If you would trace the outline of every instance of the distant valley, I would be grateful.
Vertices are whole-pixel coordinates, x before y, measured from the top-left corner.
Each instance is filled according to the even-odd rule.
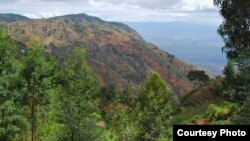
[[[209,71],[216,75],[222,75],[222,71],[226,63],[226,56],[222,53],[221,48],[223,44],[221,37],[217,33],[217,25],[203,25],[180,22],[159,23],[155,22],[151,23],[152,22],[141,22],[136,23],[128,22],[125,24],[127,24],[139,32],[146,40],[155,44],[160,48],[172,54],[181,59],[196,65],[201,68]]]

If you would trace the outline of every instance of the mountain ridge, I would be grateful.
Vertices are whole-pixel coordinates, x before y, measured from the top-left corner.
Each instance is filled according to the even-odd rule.
[[[4,14],[0,14],[0,24],[3,23],[13,22],[18,21],[26,20],[30,20],[30,19],[24,16],[16,14],[11,13],[8,13]]]
[[[181,94],[192,90],[196,83],[191,82],[186,76],[189,71],[197,68],[180,60],[171,55],[166,52],[159,49],[154,45],[146,41],[134,30],[124,24],[113,22],[106,22],[96,17],[89,16],[85,14],[75,14],[73,15],[69,15],[54,17],[46,19],[20,20],[12,22],[7,22],[4,25],[13,39],[24,44],[28,45],[32,38],[38,39],[44,46],[46,52],[50,52],[56,56],[59,60],[63,60],[72,49],[75,46],[79,46],[87,50],[87,60],[94,71],[101,77],[103,85],[110,85],[114,84],[118,89],[124,89],[128,87],[138,87],[152,71],[158,72],[166,81],[176,94]]]

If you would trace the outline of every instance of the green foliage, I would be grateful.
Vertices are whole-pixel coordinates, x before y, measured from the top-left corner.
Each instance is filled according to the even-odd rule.
[[[222,84],[219,95],[224,99],[232,102],[236,102],[242,104],[243,104],[249,94],[250,87],[249,80],[250,76],[249,76],[248,72],[244,71],[237,71],[235,61],[233,61],[229,60],[228,63],[224,69],[225,78],[223,79]]]
[[[232,89],[235,90],[236,98],[236,99],[239,103],[243,103],[250,91],[250,83],[249,85],[250,78],[249,71],[250,65],[249,61],[250,51],[250,45],[249,47],[250,39],[249,37],[250,31],[249,25],[250,26],[249,20],[250,8],[249,10],[250,5],[250,1],[246,0],[239,0],[241,1],[233,0],[214,0],[214,4],[218,6],[220,8],[220,12],[224,19],[224,21],[220,26],[218,30],[218,32],[222,37],[225,43],[225,46],[223,47],[223,51],[226,52],[227,56],[229,59],[234,61],[237,67],[238,71],[237,78],[235,82],[234,83],[235,88]],[[227,75],[229,75],[228,73],[232,73],[228,71],[227,71]]]
[[[230,101],[241,103],[244,101],[247,95],[246,94],[241,94],[242,92],[244,93],[245,89],[244,92],[242,88],[242,87],[246,87],[246,85],[244,85],[244,78],[242,78],[240,74],[236,71],[236,66],[234,62],[234,61],[229,60],[225,68],[224,67],[224,72],[223,72],[225,76],[224,80],[222,82],[222,90],[221,94],[222,98],[223,98]]]
[[[220,105],[212,104],[209,105],[208,108],[206,115],[207,118],[212,121],[225,120],[229,118],[236,110],[239,107],[236,104],[232,103],[224,103]]]
[[[21,82],[18,77],[18,74],[20,70],[20,65],[19,63],[15,58],[16,51],[15,53],[16,48],[14,44],[11,39],[4,30],[0,28],[0,120],[0,140],[7,141],[17,138],[20,140],[22,139],[22,135],[24,132],[26,128],[27,123],[27,119],[23,116],[22,111],[23,113],[23,108],[20,101],[21,99],[21,95],[19,89],[21,85]]]
[[[136,101],[134,100],[136,100],[134,95],[133,94],[133,93],[130,87],[128,87],[123,91],[122,96],[123,96],[121,101],[123,101],[121,102],[127,105],[132,108],[136,107],[135,106]]]
[[[212,105],[209,105],[207,113],[207,117],[210,119],[216,118],[217,119],[222,119],[225,117],[223,116],[227,114],[231,111],[227,108],[219,107],[214,104],[210,104]]]
[[[172,111],[172,94],[168,89],[166,86],[165,82],[160,78],[159,74],[155,73],[154,73],[149,77],[148,77],[139,91],[139,98],[136,109],[138,113],[138,119],[140,128],[139,133],[139,140],[157,140],[161,138],[167,138],[170,136],[167,132],[170,127],[169,121]]]
[[[200,115],[194,115],[193,117],[188,120],[188,122],[192,123],[196,123],[198,120],[202,118],[202,116]]]
[[[116,136],[115,140],[122,140],[126,141],[135,140],[138,134],[138,124],[135,120],[134,122],[132,115],[136,114],[132,110],[131,104],[132,96],[130,89],[128,88],[123,92],[119,92],[113,85],[105,87],[102,87],[99,95],[100,97],[100,102],[101,100],[99,107],[103,108],[103,113],[107,130],[103,132],[103,136],[107,136],[105,135],[107,131],[112,131],[112,133]]]
[[[138,135],[138,124],[137,122],[132,120],[131,114],[132,112],[130,108],[126,105],[124,105],[120,103],[112,103],[108,105],[105,110],[106,112],[106,116],[105,114],[106,119],[107,127],[112,129],[117,132],[116,133],[118,136],[118,140],[124,140],[126,141],[135,140],[137,135]]]
[[[116,89],[114,85],[108,85],[110,86],[103,87],[100,89],[99,96],[101,99],[101,105],[105,107],[105,105],[111,102],[121,102],[123,95]]]
[[[250,1],[246,0],[239,0],[241,1],[233,0],[214,0],[214,4],[218,6],[220,8],[220,12],[224,19],[224,21],[220,26],[218,30],[218,32],[222,37],[224,39],[225,45],[223,49],[227,54],[228,58],[235,59],[240,59],[240,58],[244,59],[245,57],[249,57],[249,48],[250,50],[249,44],[250,40],[249,35],[249,27],[250,25],[249,20],[250,8],[249,10],[250,5]]]
[[[232,82],[236,79],[234,79],[236,75],[236,70],[235,63],[233,61],[229,60],[225,68],[224,69],[223,73],[226,77],[227,82]]]
[[[100,139],[100,141],[118,141],[118,137],[119,139],[118,135],[117,135],[113,132],[109,130],[105,131],[104,131]]]
[[[235,123],[240,124],[249,124],[250,117],[247,115],[249,107],[249,100],[246,101],[247,97],[249,97],[250,93],[250,61],[249,63],[250,55],[250,37],[249,39],[250,31],[250,24],[249,19],[250,11],[249,7],[250,7],[250,0],[214,0],[214,4],[220,8],[220,12],[224,19],[223,23],[219,26],[218,32],[222,37],[226,45],[223,47],[223,51],[226,52],[228,58],[234,62],[237,67],[237,71],[236,74],[230,61],[224,71],[226,78],[224,84],[224,93],[230,100],[241,104],[244,103],[241,111],[239,115],[235,117]]]
[[[226,124],[224,120],[220,120],[215,122],[211,125],[226,125]]]
[[[57,104],[56,97],[57,93],[56,89],[52,89],[49,93],[49,99],[50,103],[45,105],[39,106],[37,109],[37,117],[36,115],[37,121],[37,126],[38,124],[36,131],[37,131],[37,135],[36,140],[39,141],[57,141],[61,139],[59,138],[65,134],[65,127],[64,125],[57,122],[56,118],[57,108]]]
[[[135,96],[132,95],[132,92],[130,88],[129,87],[127,88],[123,91],[122,92],[116,89],[114,85],[107,85],[109,86],[102,87],[100,90],[99,94],[100,102],[99,106],[101,107],[105,107],[109,105],[111,103],[121,103],[130,107],[133,108],[135,107]]]
[[[241,124],[250,125],[250,98],[248,98],[245,102],[238,114],[235,116],[234,117],[233,122],[237,124]]]
[[[0,72],[2,77],[4,74],[5,73],[11,72],[15,72],[14,63],[15,59],[14,57],[16,53],[16,51],[15,53],[16,48],[13,42],[4,29],[0,28],[0,59]]]
[[[32,45],[31,46],[27,51],[27,52],[24,57],[23,68],[22,68],[20,76],[23,81],[23,102],[29,109],[30,116],[27,115],[30,119],[31,125],[31,140],[34,141],[36,137],[37,120],[36,115],[37,117],[37,107],[39,106],[43,106],[49,104],[49,98],[50,94],[49,93],[52,88],[52,78],[53,78],[56,67],[55,61],[51,58],[45,56],[42,49],[42,45],[37,41],[32,41]]]
[[[209,76],[204,72],[206,71],[193,70],[195,71],[190,71],[187,76],[191,81],[197,80],[202,82],[203,83],[208,82],[206,81],[210,80]]]
[[[37,132],[39,133],[37,137],[37,141],[58,141],[63,134],[65,129],[65,127],[61,124],[60,124],[49,118],[48,117],[47,121],[42,124],[37,128]]]
[[[138,95],[133,95],[132,89],[128,88],[122,92],[118,91],[114,86],[104,87],[100,90],[99,81],[90,68],[86,60],[86,52],[76,46],[71,54],[65,59],[60,71],[57,67],[56,61],[48,54],[44,54],[42,46],[39,42],[33,40],[30,47],[26,49],[25,54],[14,55],[18,53],[15,45],[7,34],[2,29],[0,32],[0,93],[0,140],[7,141],[17,141],[21,140],[36,141],[80,141],[84,140],[117,141],[121,140],[125,141],[136,140],[168,140],[171,135],[169,121],[172,110],[172,94],[167,88],[165,83],[158,74],[153,73],[145,82],[139,91]]]
[[[207,111],[208,106],[209,105],[205,103],[196,107],[182,107],[181,111],[180,111],[174,115],[173,116],[172,120],[171,118],[171,123],[174,124],[194,124],[196,123],[198,119],[203,118]]]
[[[86,140],[94,140],[98,139],[100,129],[97,125],[97,121],[99,121],[100,117],[98,113],[97,104],[95,99],[96,99],[99,88],[99,86],[93,73],[89,67],[85,59],[86,55],[85,51],[77,47],[76,47],[70,55],[66,59],[64,62],[64,66],[59,73],[57,78],[58,88],[57,103],[58,101],[58,115],[57,117],[59,122],[65,126],[66,132],[62,139],[67,140],[75,141]]]
[[[27,120],[22,114],[22,110],[16,105],[15,104],[11,98],[0,104],[1,115],[0,128],[0,139],[6,141],[8,141],[18,137],[18,140],[21,140],[27,125]]]

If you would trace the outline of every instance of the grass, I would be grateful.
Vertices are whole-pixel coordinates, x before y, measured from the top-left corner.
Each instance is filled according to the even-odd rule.
[[[200,106],[196,107],[191,107],[183,108],[180,113],[177,113],[172,119],[171,123],[174,124],[189,124],[193,122],[195,121],[193,120],[197,120],[203,117],[203,115],[205,115],[207,111],[209,104],[207,103]]]

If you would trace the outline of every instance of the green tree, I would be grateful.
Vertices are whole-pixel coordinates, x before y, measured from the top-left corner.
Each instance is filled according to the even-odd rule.
[[[234,84],[238,87],[235,89],[235,93],[244,99],[248,94],[249,96],[250,88],[250,82],[249,84],[250,78],[250,61],[249,63],[250,57],[250,24],[249,19],[250,11],[249,6],[250,8],[250,1],[248,0],[214,0],[214,4],[218,6],[220,9],[220,13],[224,19],[223,23],[222,23],[218,29],[218,32],[222,37],[225,43],[225,47],[224,45],[223,50],[227,55],[228,59],[233,60],[236,64],[238,71],[238,75],[240,76],[236,79],[238,80],[236,84]]]
[[[114,85],[108,85],[110,86],[106,86],[101,88],[99,94],[100,99],[101,97],[102,103],[101,101],[101,106],[104,107],[111,102],[114,102],[119,101],[119,96],[120,94],[116,89]]]
[[[133,95],[133,92],[131,88],[129,87],[128,87],[123,91],[122,96],[122,101],[121,99],[122,103],[123,103],[127,105],[132,108],[134,108],[136,104],[136,100],[135,102],[136,98],[135,100],[135,95]]]
[[[138,134],[138,126],[137,121],[132,120],[132,116],[131,118],[132,112],[133,112],[131,108],[121,103],[110,103],[109,105],[105,107],[105,112],[106,112],[105,116],[106,118],[107,128],[111,129],[118,135],[117,141],[121,141],[119,140],[125,141],[129,141],[136,140],[136,138]]]
[[[234,81],[234,78],[236,74],[236,69],[233,61],[229,60],[226,66],[223,71],[223,73],[226,77],[227,81],[231,82]]]
[[[230,77],[232,73],[230,66],[226,72],[227,73],[226,78],[228,81],[229,86],[233,86],[233,89],[229,89],[229,94],[233,95],[239,104],[246,103],[242,106],[242,110],[239,113],[235,120],[235,123],[242,124],[250,124],[249,120],[250,118],[248,114],[249,113],[249,97],[247,101],[245,100],[250,96],[250,41],[250,24],[249,20],[250,10],[250,0],[214,0],[214,4],[220,8],[220,13],[224,19],[223,23],[222,23],[218,29],[218,32],[222,37],[224,41],[225,45],[222,50],[227,54],[228,59],[234,61],[237,67],[237,71],[236,76]],[[232,80],[231,78],[236,78]]]
[[[186,76],[192,81],[197,80],[201,82],[201,83],[205,83],[209,80],[210,80],[209,76],[204,72],[206,71],[195,70],[193,71],[189,71],[188,75]]]
[[[250,45],[250,39],[249,37],[250,33],[249,28],[250,24],[249,20],[250,8],[249,10],[250,5],[250,1],[246,0],[214,0],[214,4],[218,6],[220,9],[220,13],[224,19],[223,23],[219,26],[218,32],[222,37],[225,43],[225,45],[223,49],[227,54],[228,58],[235,59],[243,59],[241,63],[243,63],[243,64],[238,64],[239,66],[243,65],[245,63],[249,64],[249,63],[244,61],[246,57],[249,58],[250,48],[249,43]]]
[[[144,140],[148,141],[157,140],[165,140],[169,139],[170,135],[171,134],[167,131],[170,131],[170,125],[169,120],[173,109],[172,104],[172,94],[168,88],[167,88],[165,83],[163,79],[160,78],[159,74],[155,73],[152,74],[152,75],[148,77],[139,91],[139,96],[137,105],[136,110],[138,113],[139,126],[140,126],[139,140]]]
[[[17,49],[15,45],[12,40],[3,29],[0,28],[0,140],[7,141],[17,138],[21,140],[23,132],[25,131],[27,123],[27,120],[23,114],[23,108],[20,102],[21,96],[20,92],[19,91],[22,83],[21,82],[19,78],[18,79],[19,75],[20,64],[15,57],[16,57],[17,53]]]
[[[233,118],[234,123],[239,124],[246,125],[250,125],[250,98],[248,98],[245,102],[243,106],[242,107],[242,108],[238,114]]]
[[[29,116],[31,124],[31,141],[34,141],[36,138],[35,133],[36,135],[37,121],[37,117],[38,107],[41,106],[49,104],[49,101],[50,91],[52,88],[52,79],[54,75],[55,71],[56,65],[55,61],[50,57],[45,55],[43,52],[42,45],[37,41],[32,41],[32,45],[31,46],[27,51],[24,57],[23,68],[21,72],[21,76],[24,82],[25,87],[24,88],[24,99],[23,99],[25,104],[29,109],[30,113]]]
[[[64,125],[57,122],[57,117],[56,119],[57,112],[57,108],[58,104],[56,99],[58,91],[55,90],[57,89],[53,89],[50,91],[49,100],[50,104],[43,105],[38,107],[37,116],[37,134],[38,132],[36,139],[38,141],[59,141],[61,136],[65,133],[64,130]]]
[[[237,81],[238,77],[238,74],[237,76],[235,64],[233,61],[229,60],[223,71],[224,76],[225,74],[225,79],[223,79],[222,84],[222,95],[221,93],[222,98],[223,98],[230,101],[235,101],[233,102],[237,101],[237,96],[236,92],[238,80]]]
[[[97,95],[99,90],[99,86],[96,80],[97,80],[87,63],[86,58],[86,52],[79,47],[75,47],[72,53],[65,59],[63,68],[62,69],[58,76],[58,81],[57,79],[59,85],[58,90],[59,91],[58,98],[58,112],[59,110],[58,117],[58,121],[65,125],[66,132],[63,140],[77,141],[86,140],[97,140],[100,135],[101,129],[97,126],[97,122],[102,119],[98,113],[97,102],[96,103]]]

